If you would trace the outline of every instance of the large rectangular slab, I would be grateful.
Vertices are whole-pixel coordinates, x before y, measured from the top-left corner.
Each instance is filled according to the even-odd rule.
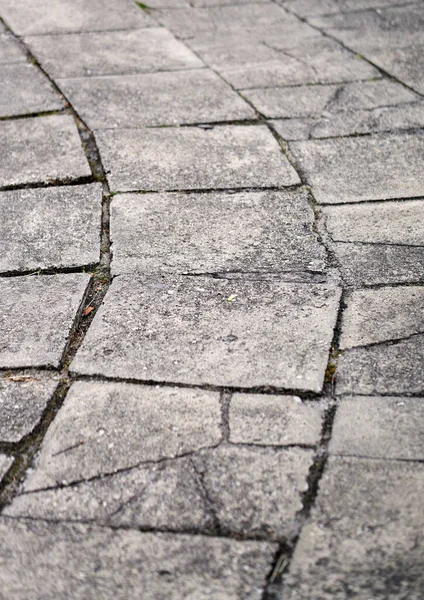
[[[367,55],[375,64],[406,84],[410,86],[416,91],[423,95],[424,91],[424,84],[422,75],[424,68],[424,43],[403,47],[396,47],[392,48],[390,45],[382,48],[367,49]]]
[[[309,0],[280,0],[281,4],[300,16],[310,16],[331,13],[348,12],[376,8],[380,8],[386,6],[395,5],[408,4],[410,0],[343,0],[343,3],[338,0],[315,0],[312,2]]]
[[[250,281],[215,279],[203,277],[126,276],[122,275],[114,280],[103,305],[96,315],[92,325],[72,364],[73,372],[144,380],[245,387],[272,386],[317,391],[321,390],[336,317],[339,292],[333,285],[314,285],[288,284],[271,281]]]
[[[0,28],[0,64],[25,63],[27,59],[24,52],[15,39],[13,39],[11,35],[9,35]]]
[[[135,129],[98,131],[96,135],[104,165],[113,191],[143,190],[147,191],[201,189],[266,187],[277,186],[290,186],[300,183],[299,177],[282,152],[277,142],[265,126],[220,126],[213,129],[185,128],[177,129],[169,128],[139,131]]]

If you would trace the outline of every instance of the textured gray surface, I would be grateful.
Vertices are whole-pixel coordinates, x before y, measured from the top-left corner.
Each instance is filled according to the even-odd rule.
[[[13,457],[2,454],[0,454],[0,480],[6,473],[12,464],[13,462]]]
[[[9,64],[0,66],[0,77],[2,84],[0,87],[0,117],[15,116],[47,111],[58,110],[64,108],[64,103],[54,91],[52,86],[47,78],[43,77],[37,68],[29,64]]]

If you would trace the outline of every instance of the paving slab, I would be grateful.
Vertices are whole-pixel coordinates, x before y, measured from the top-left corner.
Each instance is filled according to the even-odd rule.
[[[375,8],[378,9],[385,6],[406,4],[410,3],[410,0],[342,0],[316,0],[312,3],[308,0],[279,0],[280,4],[288,9],[301,16],[308,16],[344,12],[348,12]]]
[[[300,183],[299,177],[282,152],[276,140],[265,126],[220,126],[213,129],[187,128],[163,128],[140,131],[132,129],[98,131],[96,135],[101,155],[105,166],[112,191],[137,191],[186,190],[290,186]]]
[[[0,481],[4,475],[5,475],[12,464],[14,459],[12,458],[14,457],[3,455],[5,454],[0,454]]]
[[[7,191],[0,193],[0,272],[9,272],[56,268],[68,268],[93,264],[99,261],[100,253],[100,236],[102,189],[101,183],[77,186],[65,186]]]
[[[337,410],[332,432],[329,450],[331,454],[387,459],[424,460],[424,403],[422,398],[394,397],[368,397],[358,396],[341,400],[340,405]]]
[[[205,69],[161,73],[104,77],[95,77],[65,80],[58,80],[59,86],[84,121],[93,129],[107,129],[125,127],[130,128],[146,126],[174,125],[252,119],[256,118],[256,112],[212,71]]]
[[[0,368],[37,367],[45,366],[58,367],[67,343],[71,329],[81,304],[90,278],[88,274],[80,273],[76,274],[67,274],[6,278],[0,279],[0,327],[2,334],[0,345]]]
[[[383,48],[379,48],[367,49],[367,57],[376,65],[411,87],[420,94],[424,94],[424,84],[422,74],[424,67],[424,43],[403,47],[396,47],[392,48],[390,45]]]
[[[384,135],[378,134],[373,136],[299,142],[290,143],[290,147],[307,179],[312,186],[314,195],[318,203],[328,204],[415,197],[420,196],[424,193],[424,184],[419,174],[424,156],[424,136],[412,134],[392,134]]]
[[[351,458],[330,458],[320,485],[320,489],[311,520],[303,529],[295,550],[289,573],[285,580],[283,591],[285,600],[303,600],[331,598],[335,600],[344,600],[348,597],[371,598],[378,600],[420,600],[424,582],[423,570],[424,558],[421,532],[424,524],[421,498],[424,491],[424,468],[423,464],[378,460],[363,460]]]
[[[292,118],[294,119],[277,120],[269,122],[274,130],[281,136],[283,140],[292,141],[307,140],[313,127],[319,120],[315,118]]]
[[[204,277],[152,276],[130,276],[122,275],[114,280],[103,305],[96,314],[92,325],[71,366],[74,372],[154,381],[251,387],[263,385],[303,390],[321,391],[337,312],[339,290],[333,285],[280,283],[276,281],[237,281]]]
[[[168,31],[160,27],[120,31],[94,32],[58,35],[27,36],[25,42],[52,78],[70,78],[117,74],[130,74],[178,69],[199,68],[205,66],[199,58]]]
[[[24,52],[16,40],[6,33],[6,29],[0,29],[0,64],[25,63],[27,59]]]
[[[101,593],[102,600],[138,600],[142,589],[145,600],[186,599],[192,597],[202,600],[224,597],[229,600],[237,600],[241,597],[251,600],[260,600],[265,584],[266,573],[271,569],[277,544],[255,541],[240,541],[208,537],[115,530],[90,525],[25,522],[4,518],[0,522],[2,542],[0,564],[0,580],[2,592],[15,600],[27,600],[29,594],[33,600],[96,600]]]
[[[229,412],[229,441],[235,444],[273,445],[277,446],[292,445],[315,445],[320,442],[325,406],[326,405],[304,402],[297,396],[272,396],[256,394],[245,394],[237,393],[232,397]]]
[[[114,196],[111,207],[111,236],[113,252],[112,269],[114,274],[134,272],[146,273],[171,272],[196,272],[200,273],[221,272],[295,272],[301,277],[303,271],[306,279],[312,279],[316,273],[324,272],[326,267],[326,254],[313,229],[314,216],[305,191],[297,191],[193,194],[119,194]]]
[[[78,178],[91,176],[91,172],[82,147],[73,117],[66,115],[54,115],[45,117],[15,120],[0,122],[0,153],[3,157],[0,169],[0,186],[20,185],[32,183],[51,182],[58,180],[67,181]]]
[[[31,433],[40,420],[43,412],[57,387],[59,380],[55,374],[39,373],[28,375],[4,375],[0,380],[0,442],[18,442],[25,436]]]

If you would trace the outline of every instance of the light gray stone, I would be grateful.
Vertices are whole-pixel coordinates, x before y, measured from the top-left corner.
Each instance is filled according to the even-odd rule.
[[[366,81],[346,83],[338,87],[338,91],[332,99],[327,108],[330,112],[337,111],[363,110],[393,106],[419,101],[420,97],[415,93],[396,82],[389,79],[380,79],[375,81]]]
[[[22,63],[26,63],[26,57],[23,51],[19,46],[16,40],[15,40],[9,35],[5,33],[0,28],[0,64]]]
[[[183,44],[164,28],[154,27],[141,30],[94,32],[75,34],[32,36],[26,37],[25,41],[52,78],[70,78],[117,74],[129,74],[167,70],[204,67],[203,63]]]
[[[0,186],[4,186],[42,182],[50,182],[58,180],[67,181],[81,177],[87,177],[91,175],[89,165],[84,154],[74,120],[69,115],[54,115],[40,118],[23,119],[0,122],[0,152],[2,159],[0,170]]]
[[[340,345],[342,349],[378,343],[407,337],[411,335],[424,332],[424,286],[407,286],[403,287],[388,287],[376,289],[354,291],[346,300],[347,305],[342,318]]]
[[[361,348],[354,348],[343,352],[339,359],[337,373],[337,393],[346,394],[379,395],[401,394],[405,395],[416,394],[424,395],[424,335],[419,335],[394,343],[389,343]]]
[[[282,118],[301,117],[320,116],[328,104],[339,88],[338,86],[315,86],[303,86],[288,88],[278,87],[253,90],[247,90],[243,94],[255,107],[255,108],[267,118]]]
[[[40,372],[32,375],[6,375],[0,379],[0,442],[19,442],[21,438],[29,434],[39,422],[44,411],[58,384],[58,376]]]
[[[367,49],[366,56],[378,66],[411,87],[420,94],[424,94],[424,83],[422,75],[424,68],[424,43],[404,47],[395,47],[387,46],[380,48]]]
[[[420,600],[424,583],[424,568],[423,535],[424,517],[422,509],[422,497],[424,493],[424,465],[382,460],[364,460],[349,458],[330,458],[320,485],[316,508],[313,512],[312,519],[303,529],[295,550],[288,575],[283,586],[285,600],[323,600],[329,598],[336,600],[344,600],[349,597],[379,600]]]
[[[280,283],[276,281],[251,281],[216,279],[206,277],[130,276],[122,275],[114,280],[103,305],[96,314],[92,325],[71,366],[74,372],[157,381],[249,387],[258,386],[270,386],[317,391],[321,390],[337,313],[339,290],[333,284],[321,285]]]
[[[324,248],[318,241],[313,228],[314,216],[305,192],[298,190],[287,192],[257,192],[197,194],[121,194],[114,196],[111,207],[111,236],[113,253],[112,270],[114,274],[134,272],[151,273],[170,271],[207,273],[224,271],[229,272],[279,272],[296,271],[300,278],[305,271],[305,279],[313,279],[314,275],[325,270],[326,258]]]
[[[66,80],[58,80],[58,84],[84,121],[93,129],[109,129],[117,127],[133,127],[187,124],[252,119],[256,118],[255,111],[212,71],[205,69],[198,69],[187,71],[106,77],[95,77]]]
[[[33,367],[47,366],[58,367],[67,343],[72,326],[81,306],[90,277],[87,273],[40,276],[30,276],[0,279],[0,329],[2,333],[0,341],[0,368]]]
[[[13,462],[13,457],[4,455],[5,454],[0,454],[0,482],[2,478],[6,473],[12,464]]]
[[[424,183],[419,175],[424,157],[424,136],[411,134],[390,134],[365,137],[297,142],[289,144],[313,189],[313,193],[318,203],[337,203],[392,199],[398,197],[405,198],[424,195]]]
[[[198,128],[164,129],[145,130],[141,136],[138,130],[111,130],[99,131],[96,136],[105,168],[110,172],[108,177],[113,191],[152,190],[169,190],[266,187],[277,186],[289,186],[301,183],[298,175],[281,151],[277,142],[266,127],[220,126],[210,130],[203,130]]]
[[[54,268],[66,268],[93,264],[98,262],[100,254],[100,234],[102,189],[100,184],[77,186],[64,186],[0,192],[0,271],[7,272]]]
[[[333,454],[389,459],[424,460],[424,403],[422,398],[392,397],[360,397],[344,398],[337,410],[333,428],[329,451]]]
[[[25,489],[30,490],[54,486],[63,482],[69,483],[126,469],[145,462],[180,456],[204,447],[217,445],[221,439],[220,421],[221,417],[218,393],[203,390],[142,386],[120,383],[78,382],[71,387],[64,404],[45,436],[34,470],[26,480]]]
[[[285,140],[290,141],[294,141],[308,139],[311,129],[318,121],[317,119],[309,118],[301,118],[299,119],[290,119],[275,121],[271,122],[273,129]]]
[[[395,5],[408,4],[410,0],[315,0],[312,2],[309,0],[280,0],[279,3],[291,10],[298,15],[305,16],[317,15],[329,13],[347,12],[375,8],[380,8],[386,6]]]
[[[403,245],[424,246],[424,200],[419,200],[365,203],[356,205],[336,206],[323,207],[326,227],[332,239],[337,242],[363,242],[373,244],[396,244]]]
[[[273,396],[254,394],[242,394],[236,393],[231,400],[229,415],[230,442],[238,444],[277,445],[316,445],[320,441],[324,410],[324,404],[302,402],[300,398],[293,396]]]
[[[87,525],[26,522],[4,518],[0,522],[1,547],[0,552],[0,582],[3,596],[17,600],[77,600],[98,600],[100,593],[102,600],[139,600],[142,589],[143,600],[186,600],[191,597],[200,600],[224,598],[228,600],[260,600],[268,573],[271,568],[277,548],[276,544],[254,541],[240,541],[208,537],[115,530]]]

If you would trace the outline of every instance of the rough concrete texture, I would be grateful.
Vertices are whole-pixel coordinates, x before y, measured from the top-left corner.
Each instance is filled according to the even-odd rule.
[[[74,372],[93,375],[98,374],[151,381],[248,387],[257,386],[272,386],[315,391],[321,390],[337,313],[339,291],[334,285],[316,285],[281,283],[277,281],[252,281],[170,276],[133,277],[123,275],[114,280],[103,305],[97,313],[92,326],[71,366]]]
[[[58,384],[58,376],[41,372],[29,374],[5,374],[0,379],[0,442],[18,442],[32,431],[39,422],[44,411]]]
[[[422,398],[395,397],[359,397],[344,398],[337,410],[333,428],[333,433],[329,448],[331,454],[347,455],[372,458],[415,460],[424,460],[424,404]]]
[[[0,293],[1,303],[0,328],[2,335],[0,342],[0,368],[33,367],[47,366],[58,367],[67,343],[72,326],[82,303],[90,276],[82,273],[39,276],[31,276],[0,279]]]
[[[24,52],[17,42],[9,35],[6,34],[6,30],[0,29],[0,64],[22,63],[26,63],[26,57]]]
[[[0,192],[0,272],[8,272],[55,268],[68,268],[83,265],[90,265],[98,262],[100,254],[100,234],[102,189],[100,183],[91,185],[67,186],[19,190]]]
[[[66,115],[55,115],[38,118],[13,120],[0,122],[0,153],[3,157],[0,169],[0,186],[35,183],[47,183],[59,180],[65,181],[92,175],[83,150],[73,117]]]
[[[284,600],[328,599],[343,600],[347,598],[372,598],[376,600],[420,600],[424,583],[423,566],[424,562],[422,536],[424,521],[421,498],[424,491],[424,468],[423,464],[378,460],[362,460],[351,458],[330,458],[320,486],[316,507],[313,512],[311,521],[304,527],[296,547],[290,569],[283,586]]]
[[[5,475],[12,464],[13,462],[13,457],[4,455],[5,454],[0,454],[0,480]]]
[[[112,270],[114,274],[135,272],[146,273],[157,273],[163,271],[208,273],[213,272],[280,272],[283,278],[288,271],[308,281],[326,270],[326,258],[324,246],[320,244],[313,229],[314,215],[305,192],[298,191],[195,194],[120,194],[113,197],[111,209],[111,236],[113,253]]]
[[[386,6],[408,4],[410,0],[345,0],[341,3],[340,0],[316,0],[312,3],[308,0],[280,0],[280,4],[288,9],[301,16],[308,16],[325,14],[330,13],[349,12],[364,9],[380,8]]]
[[[424,64],[424,42],[410,46],[395,48],[388,46],[380,49],[374,48],[371,53],[368,49],[367,55],[374,63],[394,77],[401,79],[404,83],[412,88],[420,94],[424,94],[424,87],[422,75]]]

